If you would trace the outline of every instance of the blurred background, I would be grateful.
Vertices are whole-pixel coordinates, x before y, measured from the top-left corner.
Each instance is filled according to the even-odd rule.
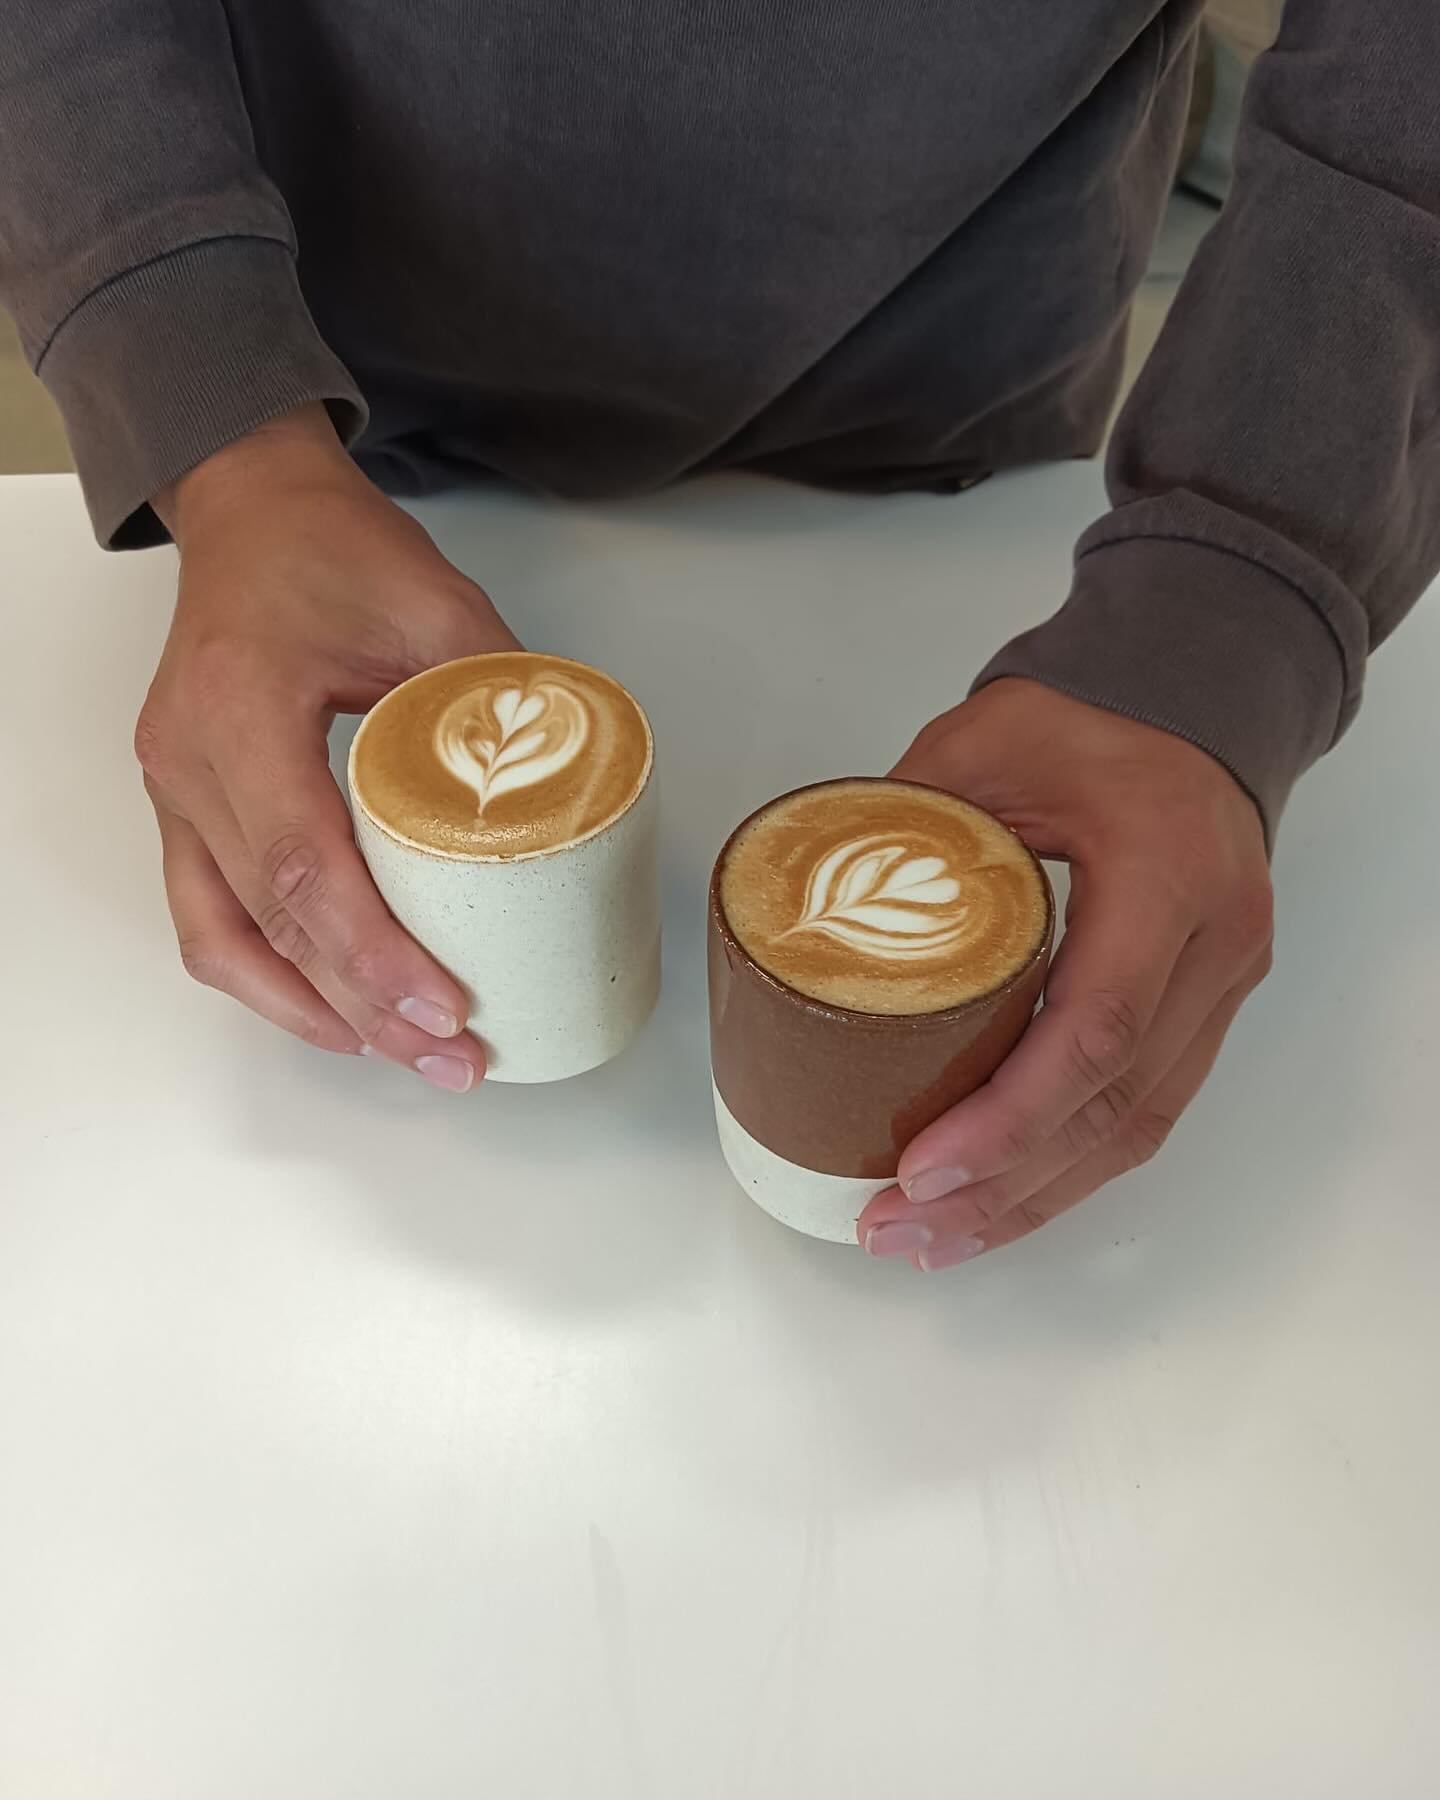
[[[1155,342],[1177,285],[1229,186],[1231,150],[1245,79],[1253,60],[1277,33],[1283,0],[1213,0],[1209,6],[1180,181],[1145,284],[1137,300],[1133,318],[1127,385]],[[26,365],[8,317],[0,311],[0,474],[63,471],[73,466],[56,409]]]

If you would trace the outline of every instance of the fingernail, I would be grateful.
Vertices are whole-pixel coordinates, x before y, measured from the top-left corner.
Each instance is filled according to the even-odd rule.
[[[459,1021],[448,1010],[422,998],[406,996],[397,1003],[396,1011],[403,1018],[428,1034],[440,1038],[448,1038],[456,1036],[461,1028]]]
[[[937,1168],[923,1171],[910,1178],[904,1185],[906,1196],[913,1204],[925,1204],[942,1198],[969,1184],[971,1177],[968,1170],[956,1168]]]
[[[359,1047],[358,1054],[366,1057],[374,1057],[377,1053],[374,1047],[367,1043],[361,1043]]]
[[[928,1272],[934,1272],[958,1265],[979,1255],[987,1248],[981,1239],[970,1237],[951,1238],[920,1253],[919,1260],[922,1269]]]
[[[870,1229],[866,1238],[865,1247],[868,1254],[875,1257],[885,1257],[909,1254],[922,1249],[933,1242],[934,1234],[928,1225],[903,1221],[895,1221],[881,1224]]]
[[[474,1083],[475,1073],[473,1066],[463,1059],[439,1055],[426,1055],[416,1059],[415,1068],[425,1079],[438,1087],[452,1092],[463,1093],[468,1091]]]

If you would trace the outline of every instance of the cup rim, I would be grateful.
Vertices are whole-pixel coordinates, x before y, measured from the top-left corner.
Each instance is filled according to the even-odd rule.
[[[1056,917],[1054,890],[1040,858],[1013,829],[973,801],[932,784],[900,777],[851,775],[802,784],[761,803],[732,830],[716,858],[709,884],[709,914],[727,949],[737,954],[762,982],[803,1007],[847,1025],[869,1025],[884,1029],[941,1029],[960,1023],[979,1009],[988,1008],[1031,976],[1037,964],[1050,956]],[[845,1008],[804,993],[763,967],[739,940],[729,922],[720,897],[721,879],[727,858],[738,836],[766,811],[797,796],[837,786],[859,783],[902,787],[943,794],[985,814],[1008,831],[1037,871],[1045,898],[1045,925],[1029,958],[1008,978],[954,1006],[930,1012],[885,1014]]]
[[[609,832],[636,807],[651,785],[655,761],[654,730],[643,705],[625,684],[607,671],[573,658],[522,649],[475,653],[467,657],[452,658],[417,673],[389,690],[364,714],[351,742],[347,758],[347,786],[352,804],[378,832],[403,848],[438,861],[463,865],[514,866],[562,855],[582,846]],[[610,681],[632,702],[645,731],[646,755],[639,783],[624,805],[578,837],[556,844],[509,855],[446,851],[417,840],[379,817],[361,794],[355,776],[355,762],[360,741],[376,713],[395,695],[439,669],[461,662],[482,662],[495,657],[513,658],[517,656],[528,657],[540,662],[577,668]]]

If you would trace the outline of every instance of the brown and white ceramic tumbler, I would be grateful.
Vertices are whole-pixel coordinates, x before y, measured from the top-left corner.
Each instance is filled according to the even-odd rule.
[[[870,1198],[894,1183],[900,1154],[914,1135],[988,1079],[1023,1034],[1042,991],[1053,937],[1054,901],[1042,866],[1017,836],[980,809],[934,789],[897,781],[850,779],[799,790],[763,807],[736,830],[719,856],[709,891],[709,970],[714,1098],[723,1153],[736,1179],[762,1208],[787,1225],[816,1237],[854,1243],[857,1217]]]

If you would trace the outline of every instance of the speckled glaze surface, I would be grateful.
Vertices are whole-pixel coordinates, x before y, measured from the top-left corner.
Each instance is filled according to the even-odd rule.
[[[728,844],[717,861],[711,884],[708,938],[712,1066],[724,1152],[737,1181],[772,1215],[814,1236],[854,1242],[854,1220],[867,1199],[893,1182],[903,1148],[918,1132],[988,1079],[1023,1034],[1042,992],[1053,936],[1053,899],[1042,869],[1048,908],[1043,939],[1030,957],[991,991],[948,1011],[916,1015],[880,1015],[846,1011],[803,996],[758,966],[730,930],[719,895]]]
[[[575,844],[505,861],[443,855],[396,836],[375,820],[355,791],[353,748],[350,789],[357,841],[379,889],[395,917],[465,986],[471,998],[470,1025],[486,1047],[491,1081],[534,1084],[563,1079],[597,1067],[625,1049],[649,1017],[659,993],[661,920],[658,868],[658,795],[653,764],[635,802],[605,829]]]
[[[779,1222],[814,1238],[850,1245],[857,1243],[856,1220],[869,1201],[892,1184],[893,1177],[881,1179],[839,1176],[808,1169],[780,1157],[748,1133],[731,1114],[717,1086],[712,1087],[717,1127],[724,1159],[738,1183],[756,1204]]]

